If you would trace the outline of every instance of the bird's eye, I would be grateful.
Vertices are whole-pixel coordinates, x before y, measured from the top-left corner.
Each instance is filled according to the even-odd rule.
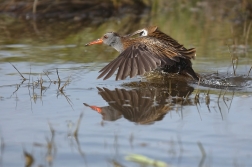
[[[140,36],[143,36],[143,33],[145,32],[141,31],[140,34]]]
[[[109,37],[106,35],[105,34],[103,38],[106,39]]]

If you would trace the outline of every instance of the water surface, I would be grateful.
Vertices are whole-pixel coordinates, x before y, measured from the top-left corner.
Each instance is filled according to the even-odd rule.
[[[244,26],[248,27],[248,23],[238,24],[228,17],[218,17],[212,13],[212,18],[203,14],[213,8],[199,8],[197,12],[190,8],[183,10],[180,6],[162,11],[154,11],[137,17],[129,14],[118,18],[110,18],[98,25],[94,24],[80,26],[73,31],[72,26],[81,23],[65,22],[49,23],[26,21],[13,18],[3,24],[14,26],[1,32],[0,47],[0,115],[0,137],[1,141],[0,158],[0,166],[24,166],[26,157],[30,155],[34,158],[33,166],[116,166],[117,162],[123,166],[140,166],[140,164],[126,160],[126,156],[132,154],[139,154],[155,160],[162,161],[168,165],[177,166],[252,166],[252,145],[251,124],[252,114],[251,94],[252,90],[251,75],[247,76],[251,66],[251,34],[245,46]],[[117,31],[123,34],[153,24],[159,26],[162,31],[169,34],[189,48],[197,47],[197,57],[193,62],[193,68],[208,81],[201,84],[178,78],[156,78],[148,80],[139,77],[114,82],[114,76],[105,81],[96,79],[101,68],[118,55],[113,49],[103,45],[97,46],[84,47],[85,43],[98,38],[107,31]],[[239,60],[235,75],[232,65],[232,60]],[[16,67],[25,79],[24,80],[12,65]],[[230,85],[221,85],[225,82]]]

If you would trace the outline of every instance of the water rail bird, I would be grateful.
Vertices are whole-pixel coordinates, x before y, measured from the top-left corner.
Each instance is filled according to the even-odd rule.
[[[96,44],[101,44],[103,43],[112,47],[120,53],[119,56],[99,71],[101,73],[98,77],[98,79],[104,77],[104,81],[105,80],[111,77],[117,69],[116,80],[125,80],[128,76],[131,78],[137,75],[142,75],[147,72],[149,72],[159,67],[165,69],[169,69],[168,72],[177,73],[181,71],[189,69],[188,72],[191,77],[197,80],[199,79],[192,68],[190,59],[194,56],[189,56],[190,50],[182,50],[183,45],[176,45],[170,44],[167,40],[158,38],[154,36],[149,36],[131,37],[134,33],[129,35],[121,36],[117,33],[113,32],[108,32],[99,39],[88,43],[84,46],[88,46]],[[191,52],[195,54],[192,50]],[[135,34],[137,34],[136,30]]]

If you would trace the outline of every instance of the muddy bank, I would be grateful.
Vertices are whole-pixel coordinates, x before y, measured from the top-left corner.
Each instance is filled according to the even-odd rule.
[[[153,15],[164,12],[171,11],[189,11],[194,13],[198,13],[203,10],[205,10],[204,14],[210,19],[215,19],[219,20],[226,17],[232,17],[233,21],[238,24],[248,19],[252,19],[252,3],[248,0],[243,0],[242,2],[238,0],[229,0],[227,4],[227,2],[220,2],[208,0],[200,1],[185,1],[181,0],[177,1],[173,0],[166,1],[166,0],[157,1],[139,0],[132,1],[128,0],[122,0],[118,1],[114,0],[91,0],[93,1],[85,0],[80,1],[78,0],[67,0],[61,1],[55,0],[51,1],[47,0],[44,1],[34,0],[21,1],[15,0],[10,1],[6,0],[2,0],[0,7],[0,14],[6,14],[10,16],[19,18],[23,18],[27,20],[39,20],[43,19],[50,20],[71,20],[78,21],[89,20],[114,17],[121,17],[126,14],[140,15],[147,12]]]
[[[74,0],[58,1],[57,0],[51,1],[46,1],[30,0],[28,1],[3,1],[0,9],[1,13],[9,14],[15,17],[21,17],[27,19],[27,20],[32,19],[54,19],[63,20],[70,19],[76,21],[91,19],[102,18],[106,18],[127,13],[131,13],[138,14],[142,13],[145,8],[146,10],[149,5],[143,1],[139,0],[135,1],[124,0],[120,1],[102,0],[95,0],[91,1],[87,0],[81,1]]]

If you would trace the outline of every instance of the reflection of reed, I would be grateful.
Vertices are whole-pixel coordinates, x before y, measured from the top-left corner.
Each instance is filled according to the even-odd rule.
[[[68,135],[69,138],[68,138],[71,142],[73,145],[71,146],[75,146],[77,149],[80,155],[84,160],[85,162],[85,166],[87,166],[87,163],[84,151],[82,150],[78,135],[79,133],[80,124],[83,116],[83,113],[81,113],[77,122],[77,123],[76,127],[74,131],[70,131]],[[74,141],[72,140],[73,138],[74,140]]]
[[[0,166],[2,166],[2,163],[4,151],[5,145],[3,137],[0,137]]]
[[[32,154],[29,153],[24,150],[23,153],[25,160],[25,167],[31,167],[32,166],[34,162],[34,158],[33,158]]]
[[[172,107],[177,101],[177,97],[173,98],[167,91],[160,89],[135,89],[129,90],[116,88],[115,90],[110,90],[106,88],[97,88],[99,91],[99,93],[102,97],[109,105],[109,106],[102,107],[92,106],[85,103],[83,104],[95,110],[103,116],[103,120],[114,121],[118,119],[122,116],[130,121],[135,122],[139,124],[151,124],[155,122],[155,121],[159,121],[163,119],[166,114],[174,107]],[[189,94],[192,92],[185,92],[183,94]],[[185,97],[184,95],[180,97]]]
[[[55,140],[55,131],[51,125],[52,124],[49,123],[48,122],[51,134],[50,138],[46,137],[46,143],[41,143],[35,142],[34,141],[33,146],[43,148],[45,149],[46,153],[42,153],[44,154],[44,161],[45,161],[47,165],[45,166],[52,166],[53,164],[53,162],[56,156],[57,150]],[[29,153],[24,149],[23,153],[25,160],[25,166],[28,167],[34,166],[33,164],[37,161],[35,161],[36,159],[35,154]],[[42,165],[38,165],[36,166],[40,166]]]

